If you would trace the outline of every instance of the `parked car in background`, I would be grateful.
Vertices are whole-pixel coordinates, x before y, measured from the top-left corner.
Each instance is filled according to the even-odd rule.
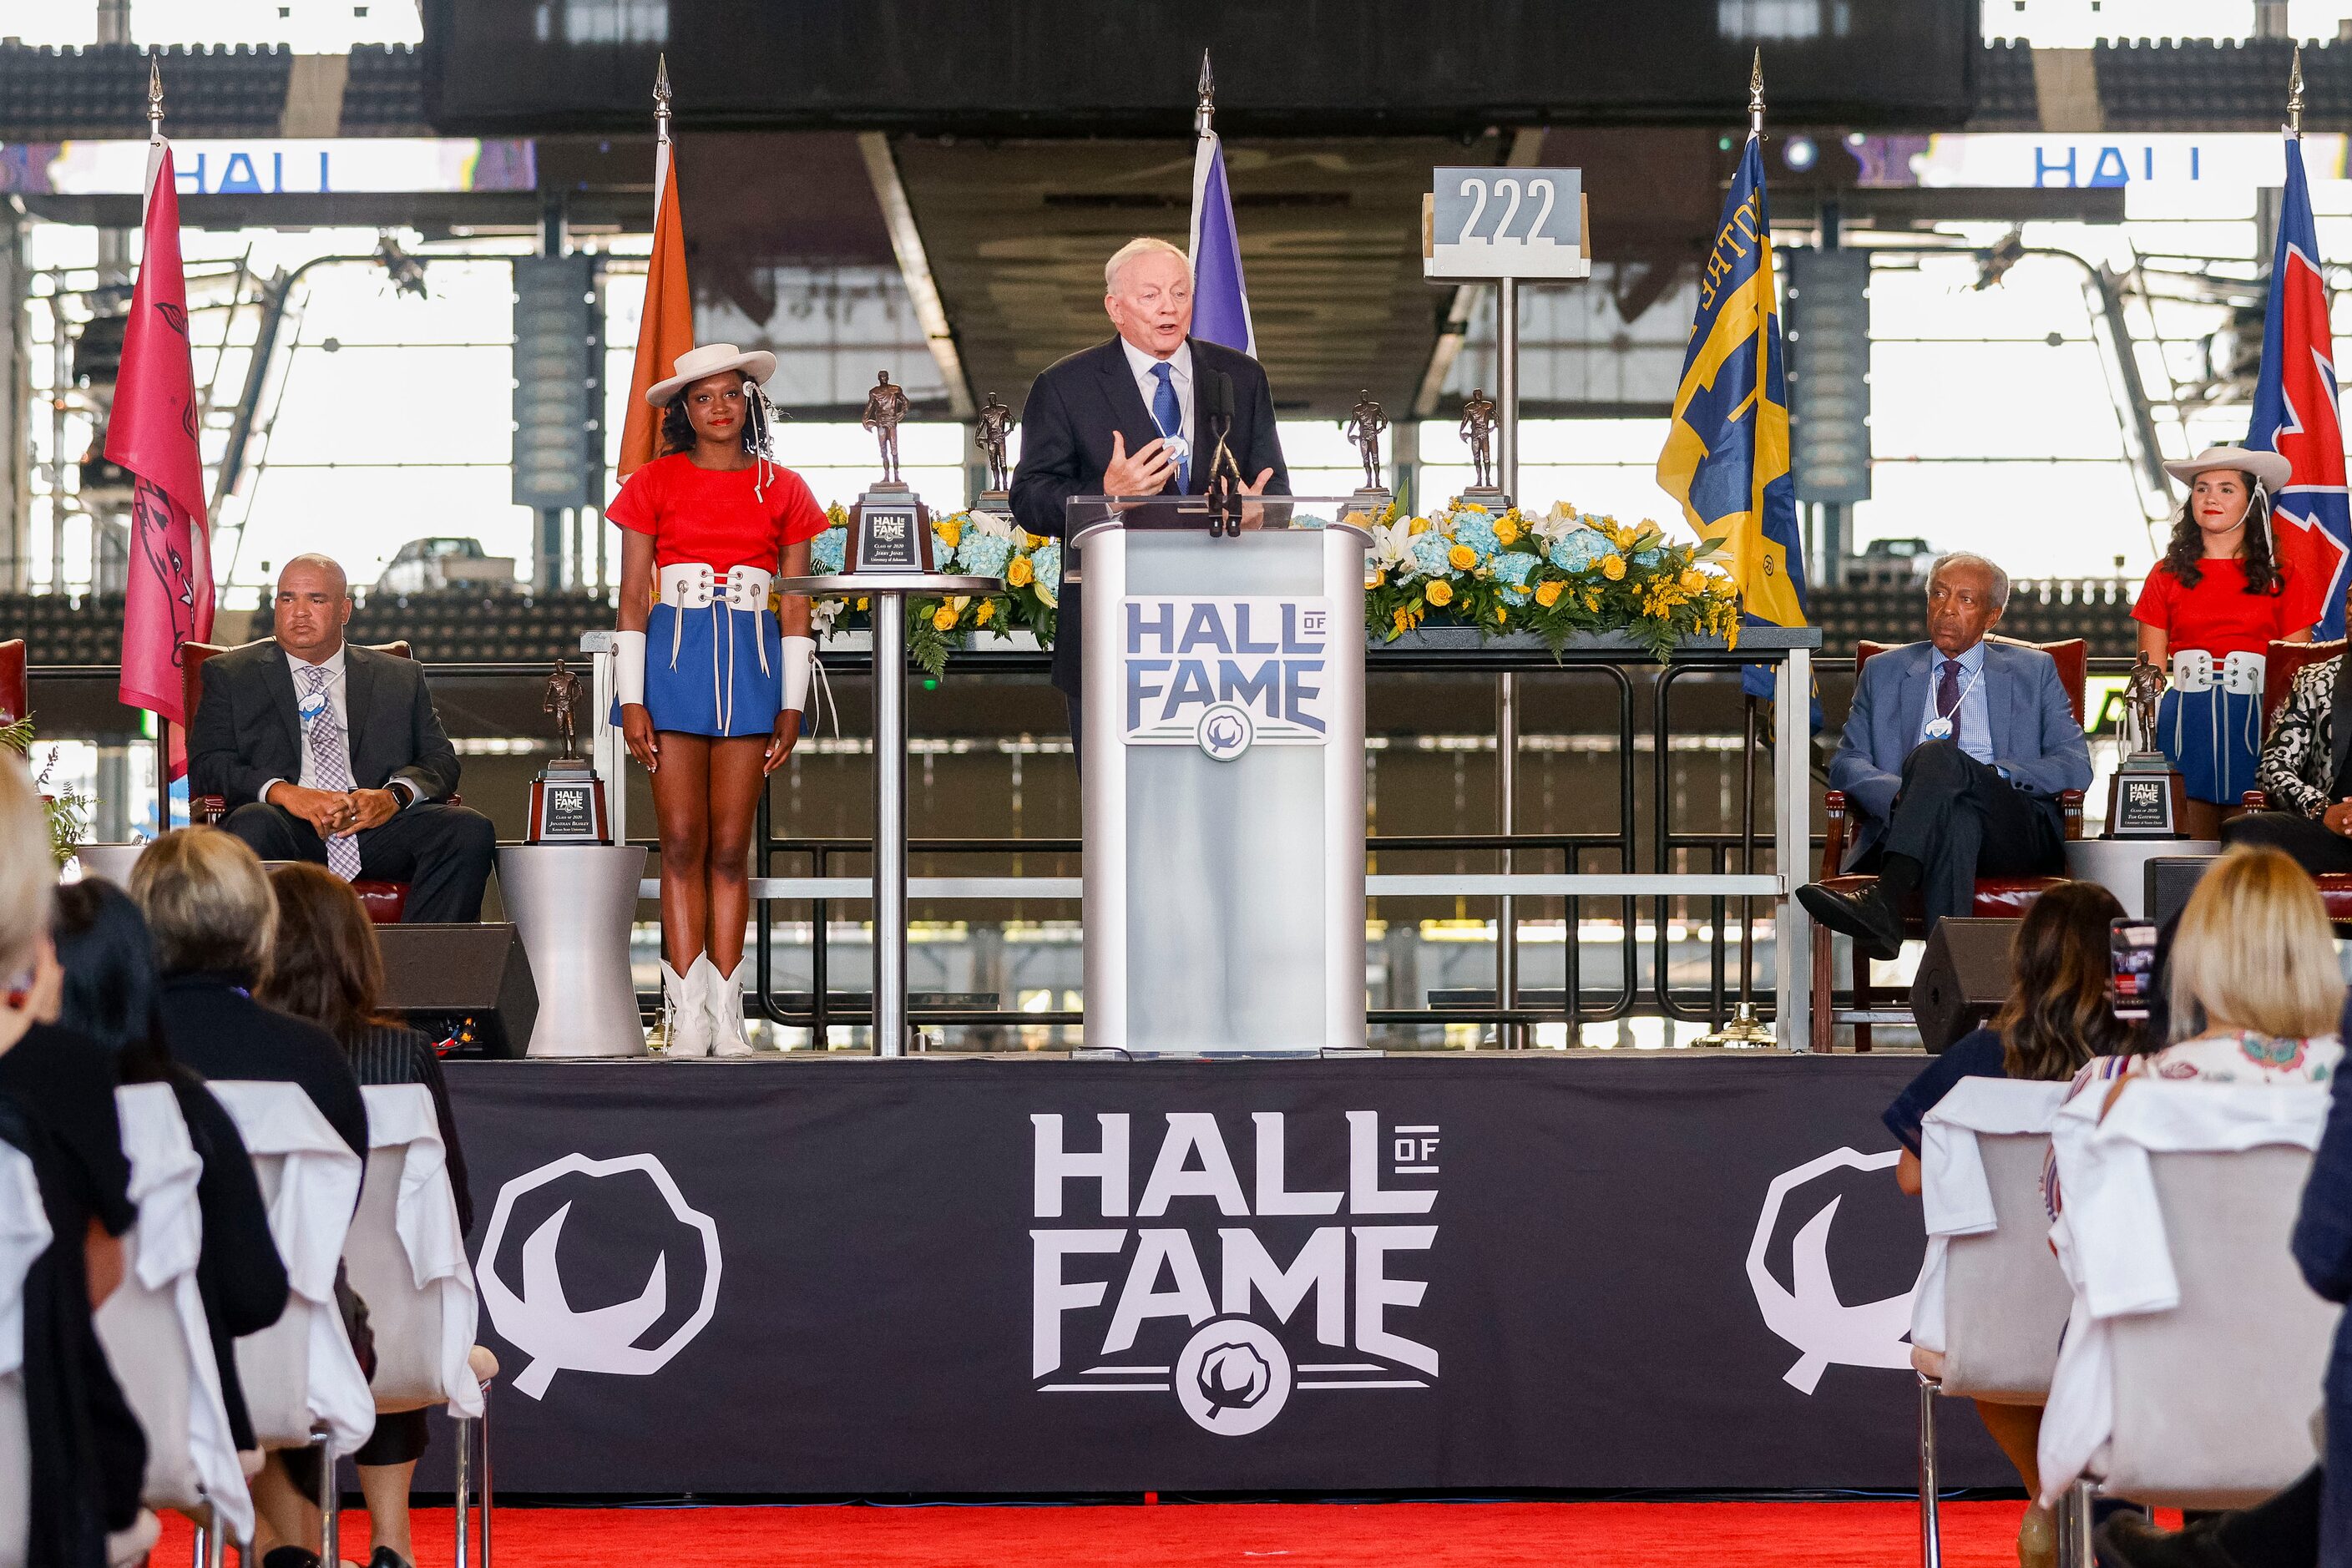
[[[516,586],[515,558],[488,555],[478,539],[467,537],[427,537],[404,542],[385,567],[373,586],[377,594],[407,595],[455,588],[489,591],[510,590]]]

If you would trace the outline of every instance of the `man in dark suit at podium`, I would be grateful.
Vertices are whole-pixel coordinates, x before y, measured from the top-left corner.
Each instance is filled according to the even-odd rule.
[[[1067,500],[1073,497],[1205,493],[1224,409],[1231,409],[1224,437],[1239,477],[1235,489],[1249,495],[1290,493],[1264,367],[1245,353],[1192,338],[1192,278],[1185,253],[1164,241],[1138,237],[1115,253],[1106,266],[1106,307],[1118,336],[1055,363],[1038,376],[1027,399],[1021,427],[1022,453],[1009,494],[1015,519],[1031,533],[1063,537]],[[1080,584],[1067,574],[1059,602],[1052,679],[1067,699],[1074,744],[1081,734]]]

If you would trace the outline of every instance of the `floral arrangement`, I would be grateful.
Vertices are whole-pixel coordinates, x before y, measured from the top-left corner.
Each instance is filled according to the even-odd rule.
[[[933,560],[938,572],[1002,578],[1005,591],[987,595],[910,598],[907,606],[909,656],[935,679],[942,673],[949,652],[968,647],[973,633],[1030,629],[1047,647],[1054,639],[1062,574],[1062,542],[1029,534],[1003,514],[966,510],[932,518]],[[812,541],[810,571],[820,575],[843,572],[848,538],[846,510],[836,504],[827,510],[831,526]],[[820,599],[812,605],[814,636],[824,638],[845,616],[869,609],[862,596],[853,603],[840,598]]]
[[[1367,577],[1367,635],[1387,642],[1429,621],[1473,626],[1486,633],[1534,632],[1556,652],[1580,634],[1622,630],[1660,658],[1690,635],[1717,635],[1736,647],[1739,624],[1738,595],[1728,578],[1698,563],[1713,543],[1672,542],[1654,521],[1629,527],[1610,517],[1581,513],[1563,501],[1532,521],[1515,508],[1498,514],[1457,498],[1433,516],[1397,518],[1391,509],[1376,526]]]
[[[37,788],[42,791],[53,858],[61,869],[86,836],[90,798],[77,792],[53,796],[47,792],[58,760],[55,749],[34,780]],[[36,737],[29,716],[0,725],[0,742],[28,760]]]

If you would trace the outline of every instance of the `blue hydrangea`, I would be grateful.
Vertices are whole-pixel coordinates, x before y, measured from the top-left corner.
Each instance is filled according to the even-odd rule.
[[[1006,538],[969,530],[963,535],[955,555],[955,564],[960,572],[969,574],[987,576],[1002,576],[1011,552],[1011,541]]]
[[[1447,557],[1454,540],[1433,529],[1413,538],[1410,546],[1416,574],[1426,576],[1442,576],[1449,574],[1452,569]]]
[[[1030,557],[1034,574],[1034,584],[1044,595],[1049,598],[1057,598],[1061,584],[1062,547],[1060,541],[1054,541],[1036,549]]]
[[[1515,587],[1523,587],[1538,561],[1538,557],[1525,552],[1513,550],[1502,552],[1492,558],[1488,563],[1491,575],[1495,580]]]
[[[1500,547],[1491,518],[1476,512],[1462,511],[1455,514],[1453,526],[1453,534],[1455,541],[1472,548],[1482,561],[1495,553]]]
[[[847,537],[847,528],[835,526],[828,529],[814,536],[811,542],[811,570],[813,574],[824,575],[838,574],[844,572]]]
[[[1597,565],[1604,557],[1613,552],[1615,545],[1605,536],[1594,530],[1580,528],[1571,531],[1554,543],[1549,557],[1552,564],[1567,571],[1577,572]]]
[[[1633,557],[1633,563],[1641,567],[1649,568],[1656,566],[1664,559],[1665,552],[1664,547],[1654,547],[1638,552]]]

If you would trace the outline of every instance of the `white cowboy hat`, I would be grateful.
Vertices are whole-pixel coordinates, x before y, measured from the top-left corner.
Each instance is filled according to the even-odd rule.
[[[2273,496],[2290,480],[2292,469],[2289,459],[2275,452],[2231,446],[2210,447],[2189,460],[2166,462],[2162,466],[2170,476],[2185,484],[2191,484],[2198,474],[2217,469],[2232,469],[2252,474],[2254,479]]]
[[[645,400],[653,406],[664,407],[688,384],[732,369],[740,369],[753,381],[763,385],[776,374],[777,363],[774,354],[764,351],[741,351],[730,342],[700,345],[676,358],[673,375],[648,387]]]

